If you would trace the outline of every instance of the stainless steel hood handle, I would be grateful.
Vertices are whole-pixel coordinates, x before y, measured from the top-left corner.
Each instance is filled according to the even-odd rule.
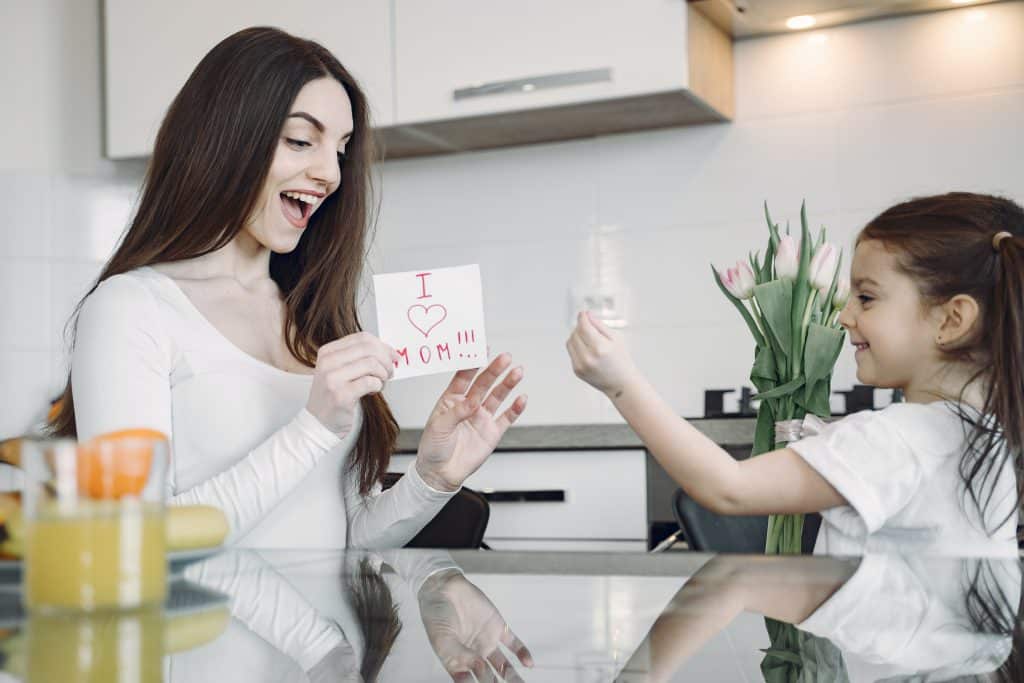
[[[605,67],[597,69],[565,72],[515,79],[474,84],[455,89],[453,93],[453,99],[457,101],[465,99],[518,92],[523,93],[539,90],[612,81],[612,68]]]

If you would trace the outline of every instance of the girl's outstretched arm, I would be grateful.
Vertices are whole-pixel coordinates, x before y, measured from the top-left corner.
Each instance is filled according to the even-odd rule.
[[[705,508],[721,514],[741,515],[814,512],[846,504],[846,500],[794,450],[785,448],[740,462],[686,421],[679,417],[635,367],[620,337],[583,311],[567,344],[575,374],[604,393],[670,476],[694,499]]]

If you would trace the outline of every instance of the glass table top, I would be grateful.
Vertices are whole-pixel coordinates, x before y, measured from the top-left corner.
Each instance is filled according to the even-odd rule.
[[[17,580],[0,581],[0,681],[394,681],[402,683],[455,680],[592,682],[617,681],[744,681],[1017,680],[1021,567],[1018,559],[938,558],[871,555],[862,558],[715,556],[693,553],[627,554],[401,550],[381,551],[270,551],[230,549],[180,567],[163,610],[83,616],[28,616],[22,611]]]

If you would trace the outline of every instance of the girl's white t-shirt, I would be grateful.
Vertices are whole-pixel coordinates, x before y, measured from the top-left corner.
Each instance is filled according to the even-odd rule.
[[[879,411],[858,412],[826,426],[820,433],[789,445],[845,498],[849,504],[821,512],[823,520],[814,549],[815,554],[856,555],[872,552],[920,553],[962,556],[1017,556],[1016,526],[1018,521],[1015,471],[1009,457],[988,483],[992,486],[984,524],[964,490],[959,470],[961,457],[966,448],[967,426],[953,405],[943,401],[925,404],[897,403]]]
[[[841,650],[849,681],[915,680],[944,681],[995,671],[1010,655],[1013,640],[1009,632],[991,629],[988,633],[971,613],[982,607],[1004,627],[1014,624],[1021,594],[1021,565],[1017,558],[940,558],[911,555],[880,554],[863,556],[854,575],[797,627],[829,640]]]
[[[230,523],[229,543],[261,548],[400,547],[410,540],[454,494],[431,489],[412,467],[393,488],[381,492],[379,485],[367,496],[359,495],[357,474],[345,466],[358,436],[359,426],[341,439],[305,410],[313,376],[286,372],[246,354],[221,334],[199,311],[172,279],[148,266],[104,280],[86,300],[80,312],[72,361],[72,383],[79,440],[122,428],[154,428],[171,436],[171,454],[167,472],[168,504],[208,504],[223,509]]]

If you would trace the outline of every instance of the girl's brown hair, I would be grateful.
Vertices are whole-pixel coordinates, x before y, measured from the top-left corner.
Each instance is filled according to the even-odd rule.
[[[957,192],[915,199],[893,206],[867,224],[857,241],[878,240],[897,253],[899,267],[915,281],[925,305],[941,304],[962,293],[976,299],[981,313],[969,338],[954,348],[942,349],[947,360],[964,362],[977,369],[970,381],[980,380],[985,391],[981,418],[960,407],[960,415],[969,427],[967,447],[959,466],[967,497],[984,519],[995,490],[996,481],[1010,459],[1017,476],[1019,504],[1021,494],[1024,439],[1024,209],[1010,199],[980,194]],[[1003,239],[995,239],[1002,231],[1010,234]],[[1017,505],[1010,514],[1017,515]]]
[[[259,199],[282,129],[296,96],[306,83],[323,77],[335,78],[344,88],[351,102],[354,129],[341,164],[341,187],[323,201],[292,253],[271,254],[270,273],[283,295],[286,311],[283,334],[290,352],[307,366],[314,367],[319,346],[362,329],[357,314],[356,296],[366,254],[373,192],[371,170],[375,156],[366,97],[353,77],[325,47],[272,28],[260,27],[241,30],[218,43],[200,62],[170,106],[160,128],[143,185],[139,207],[123,239],[87,296],[107,278],[147,265],[194,258],[224,247],[240,232]],[[360,491],[366,495],[386,470],[399,428],[382,396],[375,394],[362,397],[363,425],[349,466],[358,472]],[[50,426],[55,435],[70,436],[77,434],[70,376],[59,409]],[[76,321],[81,301],[72,319]]]

